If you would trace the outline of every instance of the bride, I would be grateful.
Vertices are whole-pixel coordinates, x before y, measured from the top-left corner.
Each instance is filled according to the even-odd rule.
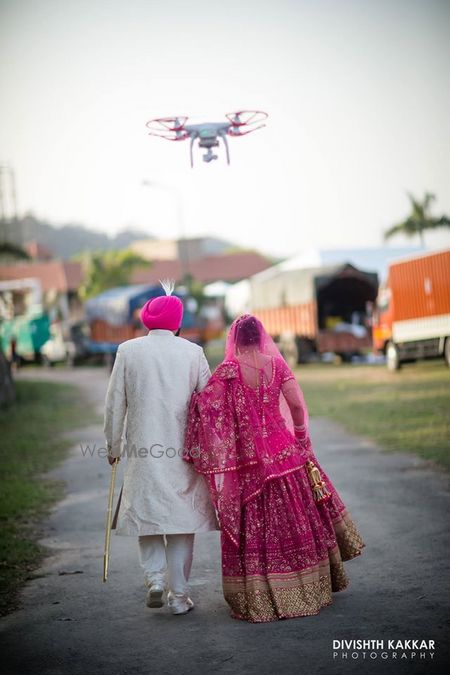
[[[318,463],[312,448],[308,431],[308,413],[301,389],[273,341],[255,316],[246,315],[233,322],[227,339],[225,358],[213,374],[204,390],[192,396],[185,446],[185,460],[193,463],[197,471],[205,476],[221,527],[223,590],[233,618],[257,623],[316,614],[332,601],[332,591],[344,590],[349,583],[342,563],[361,554],[364,543],[336,490]]]

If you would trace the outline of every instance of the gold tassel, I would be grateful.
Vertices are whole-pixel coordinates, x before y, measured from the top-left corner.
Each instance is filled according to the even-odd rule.
[[[318,503],[322,503],[328,500],[332,496],[325,483],[322,479],[319,471],[312,461],[308,460],[306,464],[308,475],[309,480],[313,493],[314,500]]]

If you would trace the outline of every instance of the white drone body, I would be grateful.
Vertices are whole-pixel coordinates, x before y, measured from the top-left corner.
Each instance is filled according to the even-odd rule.
[[[188,117],[184,116],[176,117],[159,118],[148,121],[145,126],[150,130],[149,134],[173,141],[181,141],[190,139],[190,158],[191,168],[194,164],[193,155],[194,141],[198,139],[198,147],[206,149],[203,160],[208,163],[219,158],[213,151],[213,148],[218,148],[222,140],[225,147],[227,161],[230,165],[230,157],[227,136],[234,137],[244,136],[265,126],[262,122],[268,117],[267,113],[260,111],[239,111],[226,114],[227,121],[221,122],[208,122],[196,124],[186,124]]]

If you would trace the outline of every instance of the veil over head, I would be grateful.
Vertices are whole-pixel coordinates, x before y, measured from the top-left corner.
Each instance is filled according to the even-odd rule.
[[[244,314],[233,322],[228,332],[225,349],[225,361],[240,361],[246,355],[251,355],[255,367],[263,368],[267,357],[285,360],[273,339],[267,332],[259,319],[252,314]],[[292,377],[284,387],[280,395],[280,409],[288,427],[293,432],[294,422],[288,400],[295,400],[297,406],[301,406],[302,414],[298,417],[303,418],[303,423],[309,428],[309,414],[302,390],[289,366],[284,361],[284,367],[290,370]]]

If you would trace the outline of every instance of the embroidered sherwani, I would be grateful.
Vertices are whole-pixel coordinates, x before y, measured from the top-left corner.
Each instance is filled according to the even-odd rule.
[[[124,342],[119,346],[106,397],[104,428],[109,453],[116,458],[122,454],[127,457],[116,530],[117,534],[139,536],[147,535],[195,533],[217,529],[215,514],[204,478],[182,459],[188,409],[192,392],[203,390],[211,373],[202,348],[166,330],[151,330],[148,335]]]

